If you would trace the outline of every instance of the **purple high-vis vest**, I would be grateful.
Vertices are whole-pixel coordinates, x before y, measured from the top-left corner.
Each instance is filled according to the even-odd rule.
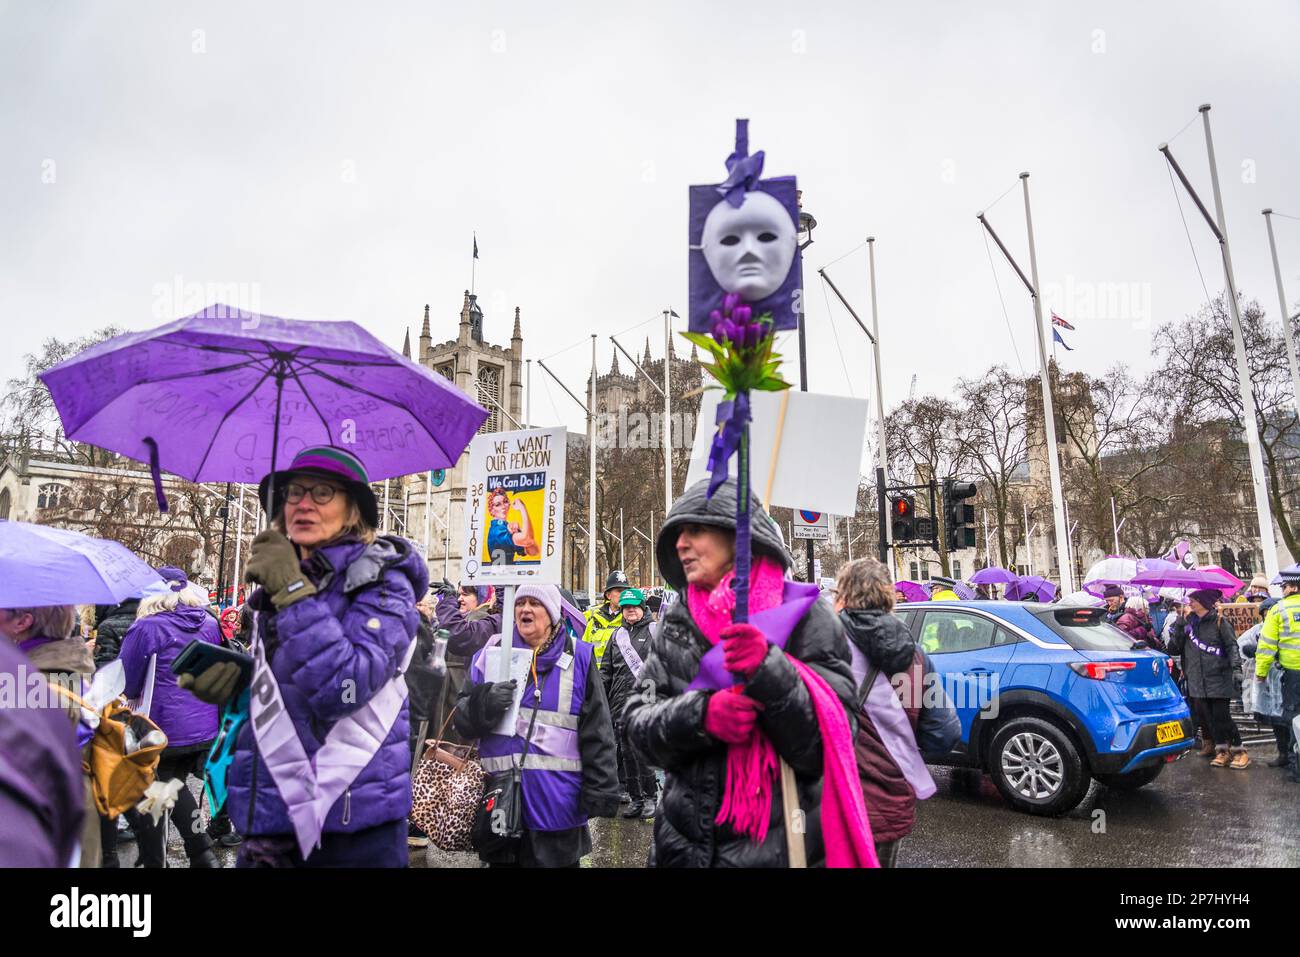
[[[535,705],[538,709],[531,739],[522,766],[523,817],[526,828],[537,831],[559,831],[586,825],[588,817],[580,811],[582,768],[578,727],[589,671],[594,665],[594,647],[587,642],[569,640],[555,643],[538,661],[538,674],[542,685],[540,702],[536,699],[531,674],[526,684],[513,736],[489,734],[480,738],[479,760],[485,772],[504,771],[519,763]],[[470,676],[473,684],[484,682],[484,648],[472,660]],[[500,645],[500,635],[493,637],[486,647]]]

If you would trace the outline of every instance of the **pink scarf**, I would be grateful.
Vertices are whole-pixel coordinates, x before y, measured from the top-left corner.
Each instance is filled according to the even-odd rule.
[[[815,708],[823,741],[824,773],[821,816],[827,867],[878,867],[856,765],[848,723],[842,704],[823,679],[803,663],[787,655],[807,686]],[[761,844],[766,838],[770,820],[772,796],[779,779],[779,758],[769,739],[756,727],[748,742],[728,745],[727,770],[723,799],[714,823],[730,823],[734,830]],[[711,644],[717,644],[734,608],[733,572],[729,572],[713,590],[689,585],[686,598],[694,621]],[[756,613],[778,606],[784,594],[784,575],[780,564],[765,556],[756,556],[751,569],[750,611]]]

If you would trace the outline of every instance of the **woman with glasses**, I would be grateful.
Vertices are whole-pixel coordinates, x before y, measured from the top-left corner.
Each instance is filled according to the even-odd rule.
[[[362,461],[343,449],[323,446],[301,450],[287,469],[265,477],[258,497],[271,517],[271,528],[254,538],[245,578],[260,587],[247,600],[254,613],[252,695],[242,694],[239,665],[221,662],[182,682],[204,700],[231,705],[226,717],[248,703],[249,715],[238,732],[227,779],[231,820],[244,837],[237,867],[399,867],[407,865],[407,818],[411,808],[407,692],[403,676],[414,648],[419,620],[416,602],[428,589],[427,565],[407,540],[377,534],[378,506]]]

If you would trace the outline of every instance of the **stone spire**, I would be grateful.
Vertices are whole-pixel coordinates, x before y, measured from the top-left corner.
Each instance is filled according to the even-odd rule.
[[[645,367],[651,362],[651,356],[649,335],[646,338],[645,349],[642,361],[642,366]]]
[[[521,340],[520,307],[517,306],[515,310],[515,316],[512,336],[512,340]]]
[[[690,361],[693,363],[699,363],[698,349],[695,343],[692,343],[692,349],[690,357]]]
[[[405,335],[402,353],[404,357],[409,359],[412,358],[409,327],[405,330]]]
[[[431,337],[429,311],[429,305],[425,303],[424,310],[423,320],[419,342],[419,360],[422,364],[426,362],[431,346]]]
[[[617,350],[614,350],[613,355],[613,359],[611,369],[609,374],[612,376],[620,375],[620,371],[618,365],[618,354]]]

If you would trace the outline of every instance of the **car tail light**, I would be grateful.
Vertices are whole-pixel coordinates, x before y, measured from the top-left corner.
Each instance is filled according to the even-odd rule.
[[[1076,673],[1084,677],[1097,680],[1103,680],[1110,673],[1136,669],[1136,661],[1093,661],[1091,662],[1073,662],[1069,665]]]

